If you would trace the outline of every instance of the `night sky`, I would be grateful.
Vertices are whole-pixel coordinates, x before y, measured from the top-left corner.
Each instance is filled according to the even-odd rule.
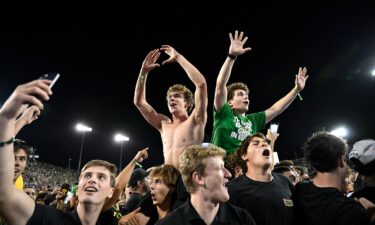
[[[32,124],[25,127],[17,136],[34,146],[41,160],[68,168],[68,160],[72,158],[72,168],[77,168],[82,135],[75,130],[76,122],[82,122],[93,128],[93,132],[86,134],[83,149],[82,164],[91,159],[104,159],[119,165],[120,145],[112,140],[114,135],[118,131],[130,137],[130,141],[124,143],[122,166],[126,165],[139,149],[149,147],[149,159],[143,164],[147,167],[163,163],[162,148],[159,132],[146,122],[133,104],[133,97],[137,76],[144,58],[150,50],[169,44],[196,66],[206,78],[208,85],[208,121],[206,127],[205,141],[210,142],[212,128],[214,86],[219,70],[227,55],[230,43],[228,34],[236,30],[243,31],[250,38],[245,45],[253,50],[240,56],[235,63],[229,83],[242,81],[250,88],[250,112],[265,110],[294,87],[294,76],[300,66],[306,66],[310,77],[302,94],[303,101],[296,99],[286,111],[273,120],[279,124],[280,136],[275,145],[281,159],[292,159],[303,156],[301,149],[303,142],[314,132],[320,130],[331,130],[343,124],[349,129],[348,143],[352,143],[364,138],[375,138],[374,114],[375,78],[370,75],[375,66],[375,18],[374,7],[368,2],[358,2],[281,8],[282,4],[259,7],[245,7],[241,4],[228,2],[227,9],[205,9],[199,6],[186,8],[181,1],[179,10],[140,6],[132,8],[114,4],[96,5],[92,8],[84,6],[64,10],[54,5],[51,10],[28,10],[28,5],[20,5],[18,14],[2,20],[0,43],[0,103],[4,102],[18,84],[25,83],[49,72],[58,72],[62,75],[53,89],[54,93],[41,117]],[[194,86],[180,66],[176,62],[156,69],[149,74],[147,86],[147,100],[159,112],[169,116],[165,97],[168,86],[181,82],[194,91]],[[1,12],[8,11],[3,5]],[[162,55],[160,62],[168,57]]]

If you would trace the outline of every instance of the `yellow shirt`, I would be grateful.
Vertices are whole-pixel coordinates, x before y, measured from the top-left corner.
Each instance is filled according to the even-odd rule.
[[[24,184],[23,178],[21,174],[17,179],[14,184],[16,189],[21,190],[23,190]]]

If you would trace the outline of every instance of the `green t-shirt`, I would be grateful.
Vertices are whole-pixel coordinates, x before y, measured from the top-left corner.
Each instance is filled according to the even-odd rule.
[[[233,153],[240,145],[243,140],[248,136],[256,133],[261,130],[265,127],[266,117],[265,111],[260,112],[251,114],[247,114],[244,116],[239,116],[235,114],[229,104],[225,103],[223,107],[217,112],[214,109],[214,121],[212,138],[211,142],[215,145],[220,147],[226,150],[227,154]]]

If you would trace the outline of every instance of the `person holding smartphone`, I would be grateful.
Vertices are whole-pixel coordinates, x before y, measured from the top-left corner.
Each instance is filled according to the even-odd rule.
[[[298,74],[295,77],[295,84],[292,90],[286,95],[275,103],[269,108],[264,111],[250,114],[247,114],[250,102],[249,97],[249,90],[246,84],[242,83],[233,83],[227,87],[228,81],[230,77],[232,69],[237,57],[251,50],[249,47],[243,48],[248,38],[241,32],[235,31],[234,36],[230,33],[229,35],[231,43],[228,55],[219,73],[216,83],[214,102],[214,121],[212,139],[212,143],[225,149],[229,155],[234,152],[240,145],[243,140],[249,135],[254,134],[263,129],[268,122],[272,121],[275,117],[283,112],[293,101],[299,93],[304,89],[306,81],[308,77],[306,68],[299,68]]]
[[[8,225],[14,225],[25,224],[32,225],[83,224],[96,224],[106,199],[112,196],[116,178],[115,176],[116,166],[108,162],[101,160],[93,160],[88,162],[81,171],[78,187],[78,202],[77,209],[72,213],[64,213],[57,209],[48,206],[37,204],[24,192],[15,188],[13,184],[14,172],[14,154],[13,152],[15,140],[14,133],[14,124],[18,115],[22,113],[26,104],[35,105],[42,110],[44,106],[43,102],[49,100],[52,93],[49,85],[51,81],[43,79],[44,80],[35,80],[25,84],[19,85],[10,97],[6,101],[0,109],[0,215]],[[40,97],[39,100],[36,96]]]
[[[24,126],[30,124],[34,121],[40,116],[41,112],[41,110],[35,105],[31,105],[30,107],[27,103],[23,108],[24,109],[22,113],[18,118],[15,123],[14,135],[16,136]],[[38,78],[41,79],[49,80],[52,82],[48,85],[51,90],[52,88],[57,81],[59,79],[60,75],[59,73],[48,73]]]

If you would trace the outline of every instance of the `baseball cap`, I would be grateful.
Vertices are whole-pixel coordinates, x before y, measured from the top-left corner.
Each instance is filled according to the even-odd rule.
[[[136,186],[138,181],[142,180],[146,177],[148,176],[149,172],[148,172],[142,168],[137,168],[134,170],[133,171],[129,180],[128,186],[131,187],[131,188]]]
[[[370,175],[375,174],[375,140],[371,139],[364,139],[359,141],[354,144],[352,149],[349,154],[350,166],[361,174],[366,175]]]

